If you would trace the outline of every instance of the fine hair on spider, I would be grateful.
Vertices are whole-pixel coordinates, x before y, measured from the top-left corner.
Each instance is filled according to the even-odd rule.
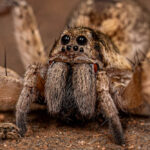
[[[4,62],[5,74],[7,77],[7,53],[5,48],[4,50]]]

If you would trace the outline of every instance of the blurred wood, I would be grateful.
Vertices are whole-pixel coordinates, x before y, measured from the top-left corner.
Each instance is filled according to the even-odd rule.
[[[22,80],[22,78],[14,71],[8,68],[4,68],[0,66],[0,76],[4,76],[8,77],[6,76],[10,77],[20,80]],[[6,74],[7,71],[7,76]]]
[[[15,111],[17,101],[20,95],[23,85],[23,78],[22,78],[15,72],[14,71],[7,68],[7,77],[5,74],[5,68],[1,67],[0,68],[0,112],[11,111]],[[31,105],[31,110],[44,109],[47,107],[44,105],[40,105],[35,103]]]
[[[6,111],[15,110],[15,106],[19,96],[22,89],[23,84],[23,80],[18,74],[13,71],[9,69],[7,69],[7,77],[5,74],[5,68],[1,67],[0,68],[0,111]]]

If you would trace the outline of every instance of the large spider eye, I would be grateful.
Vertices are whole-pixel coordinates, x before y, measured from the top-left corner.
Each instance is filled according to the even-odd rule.
[[[87,43],[87,38],[84,36],[79,36],[79,38],[78,36],[76,40],[79,45],[86,45]]]
[[[68,35],[64,35],[61,39],[61,43],[64,45],[68,44],[70,41],[70,36]]]

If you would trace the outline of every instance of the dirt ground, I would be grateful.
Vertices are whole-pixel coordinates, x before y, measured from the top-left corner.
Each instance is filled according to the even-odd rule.
[[[129,149],[134,150],[150,150],[150,118],[131,116],[121,116],[121,121],[123,125],[125,134],[126,142],[125,146],[118,146],[114,144],[111,134],[108,129],[107,123],[105,123],[101,120],[98,122],[89,123],[84,126],[76,126],[72,127],[61,124],[54,120],[49,119],[49,116],[46,111],[41,111],[37,112],[34,112],[29,115],[28,122],[28,131],[25,137],[18,140],[0,141],[0,150],[37,150],[41,149],[50,150],[95,150],[99,149],[102,150],[125,150]],[[66,19],[69,15],[72,9],[79,0],[46,0],[42,1],[38,0],[28,0],[33,7],[36,15],[39,27],[47,53],[52,45],[53,41],[57,38],[59,34],[63,29]],[[24,71],[21,61],[19,57],[15,43],[13,32],[13,27],[11,15],[7,15],[7,16],[0,18],[0,65],[3,65],[4,59],[4,49],[8,50],[7,51],[7,61],[8,67],[16,71],[21,75],[23,75]],[[5,114],[0,113],[0,122],[11,122],[15,123],[15,117],[14,112],[3,113]],[[141,0],[142,5],[144,3],[145,8],[150,9],[149,0]]]
[[[91,122],[83,126],[79,126],[77,125],[73,126],[69,126],[62,124],[59,122],[51,119],[46,111],[40,111],[34,112],[28,115],[28,131],[25,137],[18,140],[14,140],[0,141],[0,150],[40,150],[38,149],[45,150],[150,150],[150,118],[139,117],[133,116],[121,116],[121,121],[124,129],[124,133],[126,141],[126,145],[122,146],[115,145],[113,140],[110,131],[109,133],[107,122],[100,120],[97,122]],[[15,119],[14,115],[10,112],[11,113],[5,113],[3,117],[5,118],[2,122],[11,122],[15,123]]]

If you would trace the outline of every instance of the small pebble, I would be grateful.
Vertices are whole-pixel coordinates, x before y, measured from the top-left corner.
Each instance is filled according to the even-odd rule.
[[[105,147],[102,147],[102,150],[105,150]]]
[[[134,147],[135,146],[131,145],[127,148],[129,149],[133,149]]]
[[[85,144],[85,141],[79,141],[78,144],[83,145]]]
[[[142,126],[146,123],[141,122],[140,125],[142,125]]]
[[[3,122],[5,118],[6,117],[2,114],[0,114],[0,122]]]

